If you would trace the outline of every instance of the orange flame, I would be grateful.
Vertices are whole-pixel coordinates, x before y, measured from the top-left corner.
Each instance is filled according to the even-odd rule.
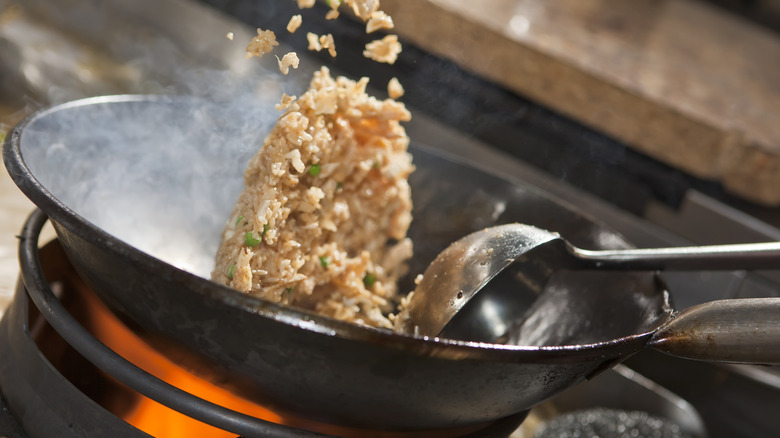
[[[224,407],[275,423],[285,423],[282,417],[267,409],[237,396],[194,375],[173,363],[135,334],[108,310],[94,295],[85,293],[94,335],[110,348],[120,355],[140,368],[178,388]],[[235,438],[235,433],[229,433],[189,417],[138,394],[137,404],[129,413],[122,416],[124,420],[141,430],[155,437],[170,437]]]
[[[83,290],[80,297],[90,317],[90,330],[93,335],[117,353],[140,368],[182,390],[223,407],[271,422],[343,437],[371,437],[384,438],[417,437],[431,438],[458,435],[472,431],[485,426],[429,431],[376,431],[341,427],[277,413],[255,403],[242,398],[191,373],[175,364],[148,344],[125,325],[93,294]],[[236,434],[224,431],[189,417],[136,393],[135,404],[129,413],[121,414],[123,419],[137,428],[155,437],[235,438]]]
[[[54,283],[63,301],[85,327],[98,339],[122,357],[155,376],[182,390],[223,407],[271,422],[322,433],[347,437],[407,438],[432,438],[458,436],[484,428],[486,424],[451,429],[412,431],[381,431],[347,428],[317,422],[276,412],[237,396],[226,390],[192,374],[175,364],[148,344],[119,320],[82,281],[68,263],[59,245],[49,244],[41,250],[41,257],[47,278]],[[236,434],[227,432],[188,417],[141,395],[122,385],[111,385],[115,382],[110,376],[101,373],[98,379],[108,383],[108,392],[95,398],[96,402],[137,428],[153,436],[169,438],[184,437],[215,438],[227,437],[234,438]],[[130,410],[124,398],[129,393]],[[46,334],[42,331],[38,334],[45,339]]]

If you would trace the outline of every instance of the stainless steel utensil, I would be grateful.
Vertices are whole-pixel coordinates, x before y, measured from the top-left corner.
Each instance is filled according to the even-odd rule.
[[[566,241],[558,234],[525,224],[514,223],[490,227],[473,233],[455,242],[437,256],[425,272],[404,314],[403,332],[438,337],[453,318],[470,318],[467,303],[493,279],[511,266],[513,271],[512,275],[531,289],[542,290],[553,275],[562,270],[711,270],[768,269],[780,267],[780,242],[645,249],[587,250],[579,248]],[[652,344],[665,351],[682,356],[707,360],[761,363],[780,363],[780,299],[758,299],[754,300],[724,300],[697,306],[679,315],[656,333]],[[509,333],[509,343],[521,345],[549,345],[557,326],[562,300],[552,294],[542,294]]]

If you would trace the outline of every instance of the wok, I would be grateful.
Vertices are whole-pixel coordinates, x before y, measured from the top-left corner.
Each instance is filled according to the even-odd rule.
[[[243,167],[278,115],[271,104],[236,107],[187,97],[115,96],[88,99],[61,105],[36,113],[19,124],[7,137],[2,154],[9,173],[21,190],[49,216],[67,255],[85,281],[115,313],[174,360],[202,376],[281,411],[342,425],[402,430],[453,427],[479,424],[522,412],[614,364],[645,346],[654,331],[668,320],[673,312],[664,285],[654,273],[624,272],[604,276],[573,272],[555,282],[557,290],[588,291],[569,294],[553,346],[516,346],[499,344],[513,320],[534,302],[540,291],[520,285],[510,275],[489,285],[494,291],[471,304],[480,306],[483,323],[461,328],[456,339],[414,337],[345,323],[259,299],[207,280],[223,225],[242,187]],[[630,245],[609,229],[546,194],[415,144],[411,149],[417,169],[410,180],[413,192],[414,220],[409,234],[416,244],[409,279],[422,271],[438,253],[459,237],[486,226],[517,221],[560,232],[578,246],[597,249],[624,248]],[[402,289],[410,291],[414,284],[407,278]]]

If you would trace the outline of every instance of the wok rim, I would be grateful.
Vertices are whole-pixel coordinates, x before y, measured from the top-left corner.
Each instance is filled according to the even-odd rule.
[[[78,107],[100,104],[164,101],[201,98],[190,96],[131,94],[121,94],[85,98],[54,105],[37,111],[27,116],[13,128],[4,141],[3,158],[7,170],[13,181],[26,196],[55,223],[89,243],[124,259],[133,265],[154,272],[165,272],[187,289],[244,311],[319,335],[375,344],[412,354],[447,359],[472,359],[492,361],[551,363],[591,360],[607,360],[626,357],[644,347],[658,328],[672,317],[673,310],[665,287],[663,311],[666,315],[649,331],[595,343],[574,345],[548,346],[522,346],[459,340],[397,333],[390,330],[348,323],[301,309],[289,307],[247,294],[174,266],[119,239],[78,214],[58,199],[41,184],[24,161],[21,144],[25,129],[37,120],[49,114]],[[464,164],[463,160],[414,142],[413,147]],[[601,227],[609,228],[564,202],[565,207]],[[485,171],[471,162],[466,165]],[[559,201],[554,195],[543,192],[547,196]]]

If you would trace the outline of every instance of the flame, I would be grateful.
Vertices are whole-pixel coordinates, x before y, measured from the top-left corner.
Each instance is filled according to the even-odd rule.
[[[135,334],[115,316],[93,294],[85,294],[93,335],[117,353],[140,368],[176,387],[218,405],[268,421],[284,424],[285,420],[279,415],[263,407],[235,395],[196,376],[172,362]],[[139,394],[134,408],[128,413],[122,415],[124,420],[141,430],[155,437],[170,437],[235,438],[235,433],[227,432],[191,418]]]
[[[428,431],[381,431],[347,428],[313,421],[287,414],[283,415],[240,397],[195,375],[175,364],[133,332],[123,323],[93,294],[82,289],[81,297],[90,318],[88,326],[93,335],[117,353],[140,368],[180,389],[216,404],[263,420],[327,434],[348,437],[371,437],[384,438],[417,437],[431,438],[458,435],[476,430],[485,425],[463,428]],[[118,414],[128,423],[155,437],[235,438],[236,434],[224,431],[189,417],[135,392],[134,406],[129,412]]]

